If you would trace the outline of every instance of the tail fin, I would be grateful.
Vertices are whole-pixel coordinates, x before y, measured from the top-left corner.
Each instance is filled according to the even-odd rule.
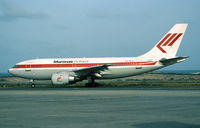
[[[175,57],[180,44],[183,37],[188,24],[175,24],[165,36],[153,47],[150,51],[145,54],[139,57],[146,58],[153,58],[151,57],[158,58],[171,58]]]

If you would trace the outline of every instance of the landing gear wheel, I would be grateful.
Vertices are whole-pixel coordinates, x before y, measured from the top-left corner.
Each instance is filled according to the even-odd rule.
[[[97,87],[98,85],[99,84],[95,83],[94,78],[91,76],[89,76],[87,77],[88,83],[85,84],[86,87]]]
[[[33,84],[35,83],[31,84],[31,88],[35,88],[35,84]]]
[[[35,88],[34,80],[32,78],[30,81],[31,88]]]

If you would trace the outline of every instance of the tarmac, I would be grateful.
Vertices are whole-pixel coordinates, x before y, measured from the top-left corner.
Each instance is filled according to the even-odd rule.
[[[184,87],[131,87],[114,87],[106,88],[101,87],[97,88],[0,88],[0,127],[3,128],[108,128],[181,128],[200,128],[200,91],[199,87],[190,88]]]

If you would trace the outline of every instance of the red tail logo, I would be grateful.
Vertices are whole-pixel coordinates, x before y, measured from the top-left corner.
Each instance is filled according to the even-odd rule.
[[[163,47],[168,46],[172,46],[176,41],[177,39],[178,41],[179,37],[184,33],[178,33],[180,34],[174,33],[175,34],[169,33],[158,43],[157,48],[164,53],[168,53],[163,49]]]

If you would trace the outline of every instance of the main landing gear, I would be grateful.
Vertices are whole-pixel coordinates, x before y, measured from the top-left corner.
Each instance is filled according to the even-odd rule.
[[[93,78],[90,76],[89,76],[87,77],[88,83],[85,84],[86,87],[97,87],[98,85],[99,84],[94,82],[94,78]]]
[[[35,88],[34,80],[30,80],[31,88]]]

